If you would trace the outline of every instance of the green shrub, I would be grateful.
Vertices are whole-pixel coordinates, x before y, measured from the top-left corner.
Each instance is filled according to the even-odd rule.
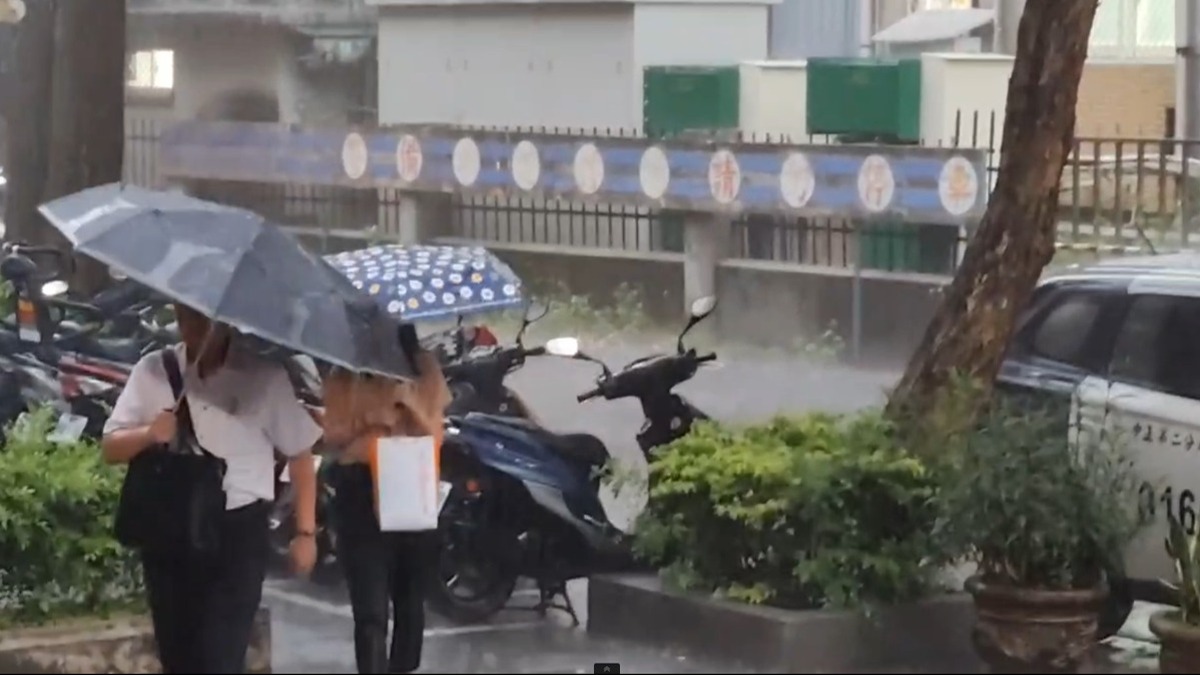
[[[55,445],[45,439],[56,417],[51,409],[43,409],[14,424],[0,453],[0,621],[7,623],[36,623],[61,616],[103,614],[139,601],[141,576],[134,557],[116,542],[110,533],[124,471],[103,464],[99,448],[87,442]]]
[[[1092,587],[1111,572],[1121,571],[1124,552],[1141,525],[1136,511],[1138,479],[1119,437],[1110,429],[1106,412],[1073,419],[1067,405],[998,394],[984,411],[977,428],[967,436],[964,449],[942,473],[945,479],[940,494],[944,517],[938,530],[946,549],[962,551],[979,565],[979,574],[985,582],[1029,588],[1072,589]]]
[[[894,446],[890,425],[876,411],[847,417],[813,414],[794,419],[778,418],[765,425],[733,430],[708,423],[657,453],[649,469],[648,504],[635,526],[635,551],[665,571],[667,580],[684,588],[720,592],[745,601],[800,608],[850,607],[906,601],[928,592],[941,560],[931,535],[937,513],[933,478],[920,462]]]

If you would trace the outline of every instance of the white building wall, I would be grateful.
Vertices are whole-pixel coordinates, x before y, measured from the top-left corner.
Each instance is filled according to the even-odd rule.
[[[380,123],[447,123],[476,125],[600,127],[633,125],[635,108],[640,119],[640,96],[635,100],[630,80],[634,67],[632,5],[608,3],[602,4],[405,7],[402,12],[380,6],[379,47]]]

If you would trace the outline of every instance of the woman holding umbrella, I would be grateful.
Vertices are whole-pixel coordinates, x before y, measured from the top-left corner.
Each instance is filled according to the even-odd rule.
[[[325,441],[334,447],[338,462],[329,469],[335,489],[333,508],[338,534],[338,556],[346,575],[352,607],[357,668],[359,673],[410,673],[419,667],[422,655],[424,620],[424,573],[430,558],[431,534],[424,532],[382,532],[374,506],[375,490],[368,457],[374,439],[383,436],[438,436],[442,427],[443,413],[451,398],[437,359],[431,352],[421,351],[409,324],[402,331],[408,349],[416,353],[417,379],[407,382],[369,376],[358,376],[341,369],[324,378],[324,415]],[[387,644],[390,601],[393,631],[390,651]]]
[[[289,470],[297,497],[295,538],[290,552],[296,572],[306,575],[315,562],[315,507],[316,481],[311,449],[322,433],[295,395],[284,368],[244,353],[231,344],[231,331],[179,303],[175,307],[182,344],[146,356],[135,366],[106,424],[102,445],[106,461],[127,464],[150,448],[170,443],[178,432],[170,369],[179,368],[194,432],[204,448],[225,461],[225,516],[218,521],[219,552],[210,560],[143,551],[143,566],[157,644],[164,673],[245,673],[247,650],[253,621],[259,605],[268,561],[268,506],[274,495],[274,452],[290,457]]]

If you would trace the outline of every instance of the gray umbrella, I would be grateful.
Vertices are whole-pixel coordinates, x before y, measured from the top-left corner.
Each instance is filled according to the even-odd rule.
[[[112,184],[92,188],[43,204],[39,211],[72,242],[78,252],[98,260],[161,293],[248,334],[353,370],[405,377],[412,376],[411,366],[398,341],[398,324],[326,262],[304,249],[295,238],[252,212],[176,194]]]

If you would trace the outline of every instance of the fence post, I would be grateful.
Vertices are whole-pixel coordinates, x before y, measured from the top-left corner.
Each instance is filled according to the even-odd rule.
[[[402,245],[410,245],[429,242],[440,237],[449,236],[453,233],[451,195],[447,193],[421,192],[400,192],[397,201],[397,231],[395,235],[397,242]]]
[[[731,221],[730,215],[717,213],[687,212],[684,216],[684,312],[689,311],[691,303],[698,298],[710,295],[717,296],[717,269],[726,252]]]
[[[852,290],[851,325],[851,346],[853,361],[861,364],[862,356],[862,335],[863,313],[862,280],[862,264],[861,255],[856,255],[853,268]]]

